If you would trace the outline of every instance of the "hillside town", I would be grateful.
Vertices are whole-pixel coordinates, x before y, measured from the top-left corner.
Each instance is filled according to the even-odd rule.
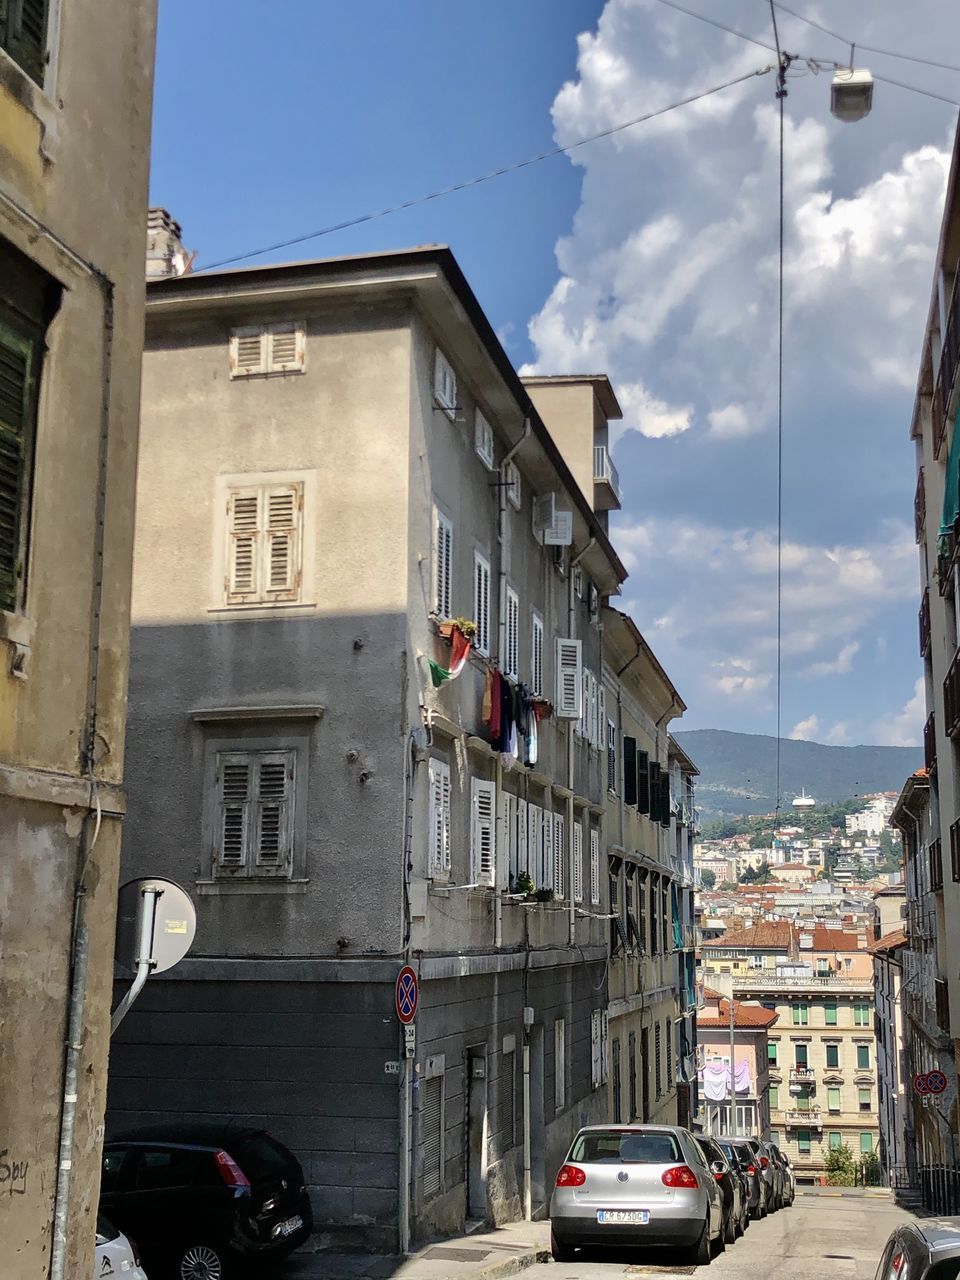
[[[960,781],[960,129],[952,128],[938,187],[905,201],[926,236],[880,262],[922,262],[920,371],[892,355],[863,366],[917,389],[900,433],[916,459],[906,542],[884,559],[839,535],[810,554],[783,524],[784,347],[795,279],[840,291],[819,248],[784,264],[796,149],[808,183],[826,178],[826,148],[899,82],[851,65],[782,47],[779,2],[763,12],[773,45],[680,6],[598,0],[588,16],[539,0],[511,14],[507,42],[493,8],[342,6],[327,30],[310,4],[273,45],[245,0],[184,13],[157,0],[0,0],[0,1029],[0,1279],[5,1280],[487,1280],[548,1266],[564,1280],[666,1273],[953,1280],[960,1274]],[[755,112],[738,147],[766,149],[722,235],[686,236],[693,199],[617,233],[631,252],[591,292],[595,313],[560,317],[575,281],[562,274],[537,317],[516,294],[522,201],[436,238],[422,208],[610,138],[603,214],[627,216],[627,132],[734,88],[730,112]],[[429,124],[408,125],[419,157],[465,126],[432,83],[435,41],[470,84],[509,55],[520,89],[469,104],[471,128],[504,106],[562,123],[591,74],[608,96],[652,51],[670,63],[686,18],[770,51],[775,60],[639,115],[640,90],[571,139],[451,185],[423,169],[424,193],[337,220],[295,181],[341,182],[360,211],[396,146],[376,137],[377,164],[341,147],[321,163],[299,125],[341,114],[300,95],[348,89],[382,106],[382,130],[421,101]],[[725,403],[706,407],[686,338],[653,357],[654,259],[704,260],[753,222],[760,179],[779,200],[779,255],[736,273],[777,293],[763,323],[779,385],[749,394],[732,371]],[[703,504],[747,467],[710,462],[697,488],[677,447],[757,449],[761,431],[776,442],[776,525],[714,536],[680,500]],[[903,660],[878,621],[907,565],[921,605],[909,615],[913,692],[901,709],[879,708],[884,663]],[[238,91],[219,77],[232,61],[263,76],[261,118],[224,132],[220,106]],[[543,187],[533,244],[557,240],[557,270],[575,270],[558,191]],[[708,767],[690,745],[699,731],[748,739],[757,766]],[[727,284],[694,336],[716,335],[754,321]],[[215,19],[232,44],[197,75],[198,30]],[[728,591],[732,632],[709,591],[738,555],[746,585]],[[233,151],[226,207],[208,177],[217,138]],[[626,294],[642,304],[606,343],[593,339]],[[681,368],[673,405],[650,390],[658,365]],[[702,146],[692,164],[718,192],[726,165]],[[785,781],[786,746],[819,769],[796,786]],[[851,218],[843,252],[870,258],[871,236]],[[685,621],[671,591],[705,563]],[[794,211],[799,236],[833,197],[821,192]],[[321,228],[283,237],[279,208]],[[663,176],[679,166],[679,134],[656,161]],[[793,606],[789,573],[816,561]],[[428,70],[398,77],[399,48]],[[757,604],[757,565],[777,595]],[[277,153],[289,190],[262,168]],[[188,87],[206,107],[176,114]],[[398,213],[415,233],[390,236]]]

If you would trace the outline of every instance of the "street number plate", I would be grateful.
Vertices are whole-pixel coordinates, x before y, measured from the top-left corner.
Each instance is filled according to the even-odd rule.
[[[649,1220],[649,1210],[630,1211],[620,1210],[597,1210],[597,1223],[604,1224],[648,1225]]]

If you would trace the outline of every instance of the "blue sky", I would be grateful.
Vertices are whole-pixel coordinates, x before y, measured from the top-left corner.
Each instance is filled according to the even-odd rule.
[[[544,372],[608,369],[627,413],[614,453],[627,492],[614,537],[632,572],[624,598],[690,705],[684,725],[772,732],[775,722],[775,478],[776,124],[773,77],[768,75],[664,118],[475,189],[263,259],[269,261],[442,241],[452,246],[515,363]],[[161,0],[151,200],[173,211],[201,265],[393,203],[579,138],[766,64],[767,52],[650,0],[490,0],[482,6],[428,0],[277,0],[267,25],[251,0]],[[922,719],[916,634],[917,560],[911,530],[914,461],[907,431],[955,111],[942,103],[878,82],[872,115],[853,127],[828,115],[828,79],[800,62],[787,101],[783,732],[830,742],[917,742]],[[795,8],[864,44],[935,58],[960,46],[960,12],[935,0],[879,7],[871,0],[797,0]],[[859,55],[873,71],[960,99],[960,76],[876,54]],[[685,0],[688,6],[769,41],[766,0]],[[781,13],[783,47],[805,56],[844,58],[847,46]]]

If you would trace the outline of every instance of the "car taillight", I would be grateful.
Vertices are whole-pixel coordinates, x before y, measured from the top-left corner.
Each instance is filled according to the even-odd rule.
[[[769,1164],[769,1159],[765,1156],[761,1156],[760,1160],[760,1164],[761,1168],[765,1170]]]
[[[221,1149],[216,1152],[214,1157],[221,1179],[227,1185],[233,1187],[250,1187],[250,1181],[226,1150]]]
[[[722,1182],[723,1176],[724,1176],[722,1172],[717,1172],[713,1175],[718,1183]]]
[[[585,1171],[576,1166],[568,1164],[564,1164],[560,1169],[557,1175],[556,1182],[556,1187],[582,1186],[586,1180],[586,1176]]]
[[[694,1189],[698,1187],[699,1183],[695,1174],[688,1166],[683,1165],[668,1169],[662,1174],[661,1179],[664,1185],[670,1187],[687,1188]]]
[[[898,1251],[893,1257],[891,1261],[891,1267],[894,1274],[898,1276],[901,1270],[902,1270],[905,1259],[905,1257],[902,1251]]]
[[[746,1171],[751,1177],[756,1175],[756,1168],[753,1164],[749,1164]]]

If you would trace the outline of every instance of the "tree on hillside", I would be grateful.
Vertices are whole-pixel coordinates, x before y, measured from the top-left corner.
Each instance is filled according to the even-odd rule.
[[[749,845],[750,849],[754,850],[772,847],[773,835],[772,829],[767,831],[762,831],[750,837]]]
[[[768,864],[762,864],[759,868],[755,869],[750,867],[746,868],[739,878],[741,884],[768,884],[772,877],[771,869]]]
[[[715,885],[716,881],[716,876],[713,870],[705,869],[700,872],[701,885],[703,889],[708,890],[712,889]]]

